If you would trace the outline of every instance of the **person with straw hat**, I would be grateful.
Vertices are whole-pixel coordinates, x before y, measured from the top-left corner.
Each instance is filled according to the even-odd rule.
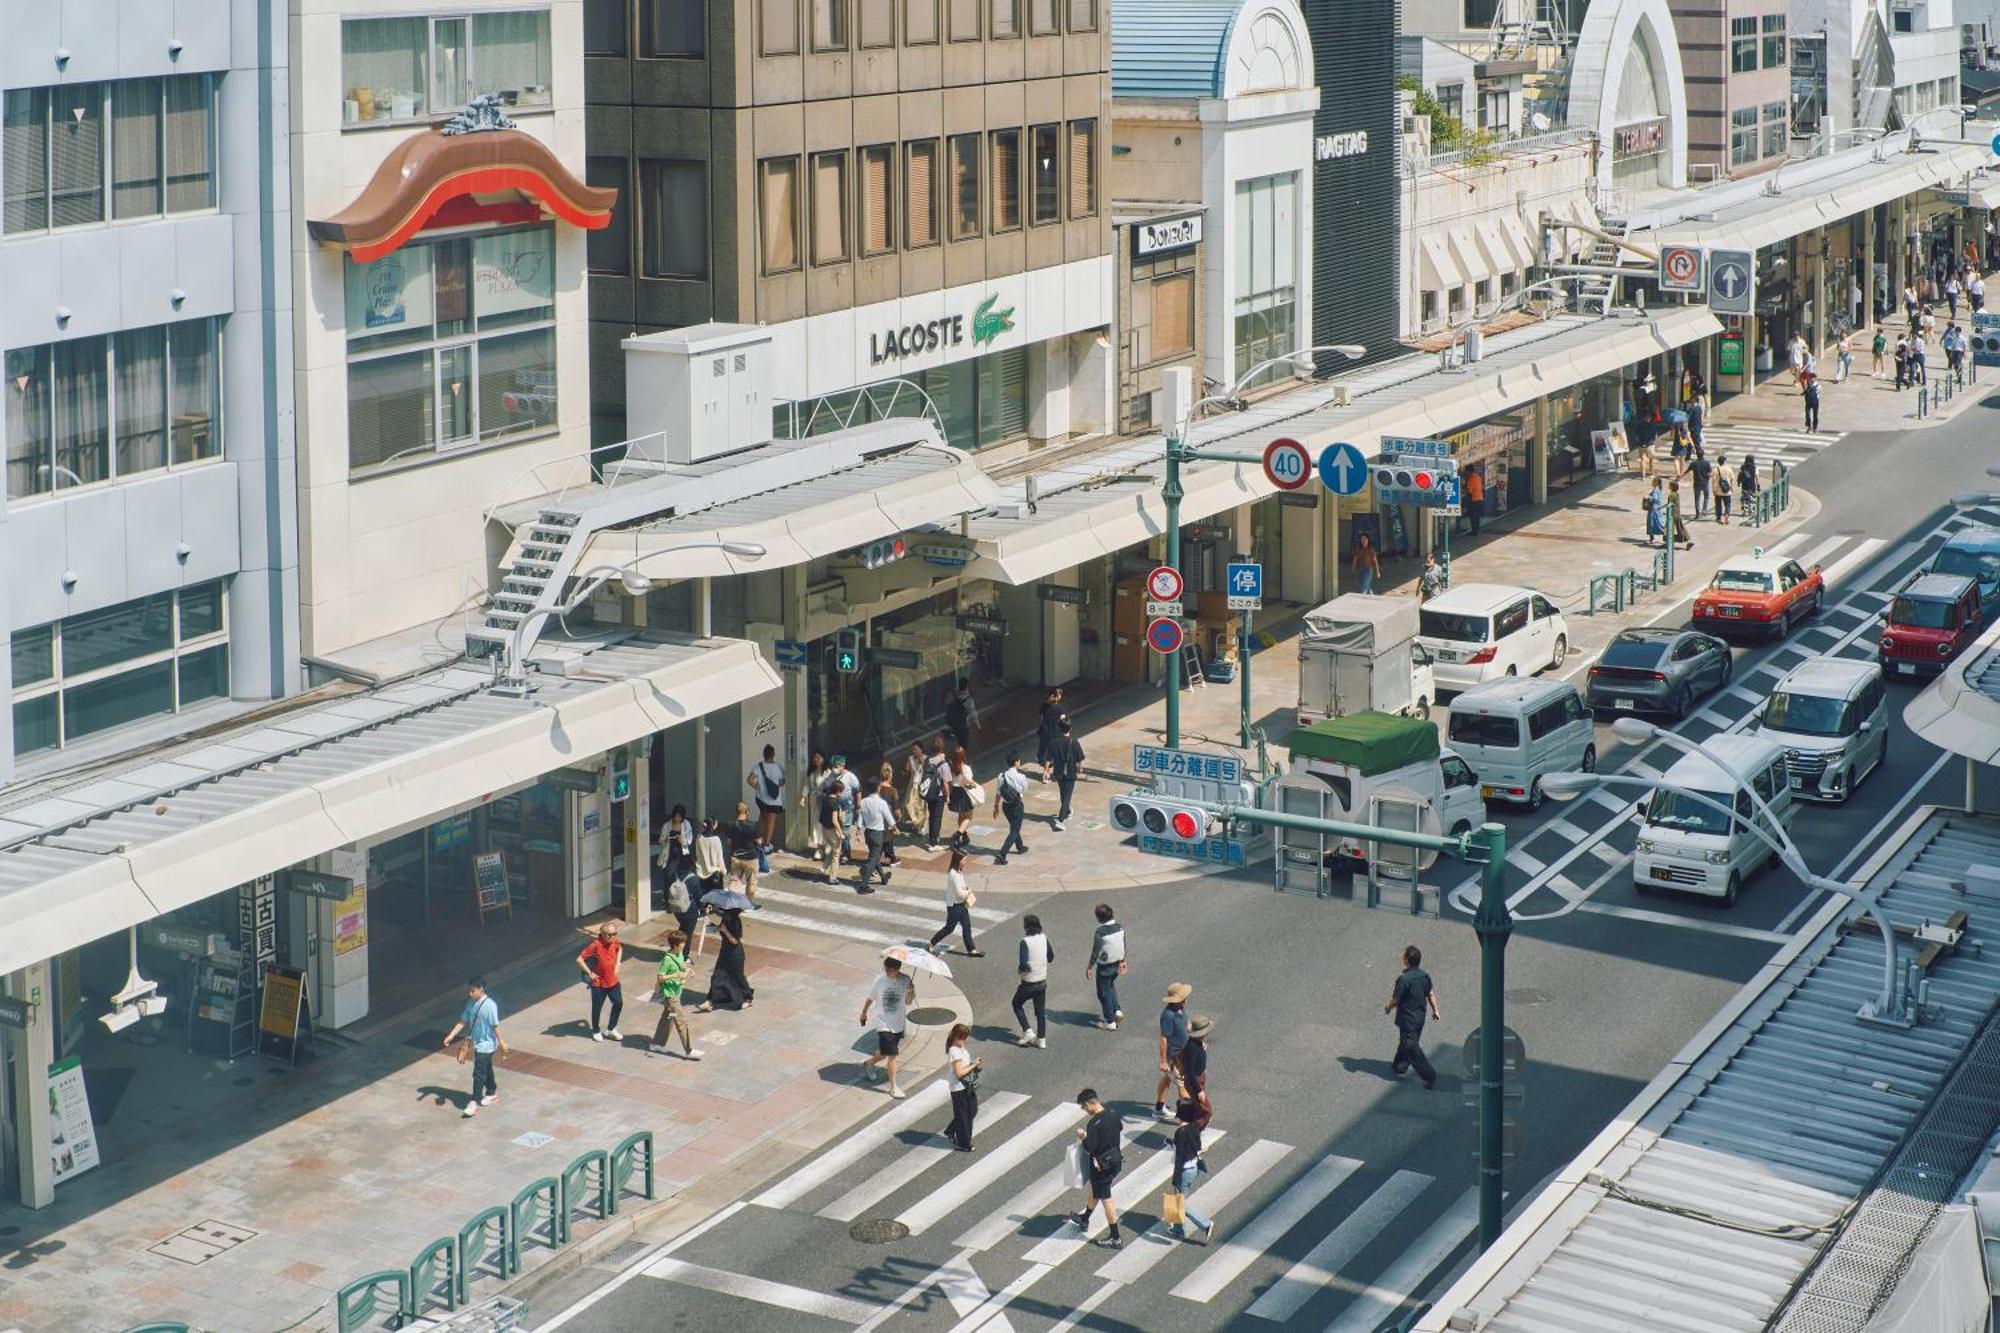
[[[1160,1072],[1154,1102],[1155,1120],[1171,1123],[1176,1118],[1165,1103],[1168,1093],[1174,1089],[1181,1055],[1190,1038],[1189,1021],[1185,1006],[1192,993],[1192,986],[1184,982],[1174,982],[1167,987],[1159,1022],[1158,1068]]]

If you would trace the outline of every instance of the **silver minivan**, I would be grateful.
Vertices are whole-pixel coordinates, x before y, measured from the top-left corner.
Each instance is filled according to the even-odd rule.
[[[1447,741],[1479,775],[1484,797],[1540,808],[1544,799],[1541,776],[1552,771],[1594,771],[1596,758],[1592,717],[1574,685],[1559,680],[1510,677],[1479,684],[1456,695],[1449,708]]]
[[[1862,779],[1885,761],[1888,729],[1885,686],[1881,666],[1878,662],[1819,657],[1797,665],[1773,689],[1760,713],[1756,734],[1784,747],[1790,789],[1802,798],[1839,802],[1847,799]]]

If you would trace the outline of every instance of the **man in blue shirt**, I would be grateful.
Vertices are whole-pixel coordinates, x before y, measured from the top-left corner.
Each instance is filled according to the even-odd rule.
[[[473,1053],[472,1094],[461,1114],[466,1118],[476,1116],[481,1105],[491,1105],[497,1102],[498,1096],[493,1070],[494,1056],[507,1050],[500,1033],[497,1004],[485,991],[482,978],[474,976],[468,983],[468,998],[460,1018],[443,1040],[443,1048],[450,1049],[462,1031],[468,1035]]]
[[[1183,1051],[1190,1038],[1190,1024],[1184,1007],[1193,989],[1188,983],[1174,982],[1166,989],[1159,1027],[1159,1076],[1154,1107],[1155,1119],[1164,1122],[1174,1122],[1177,1117],[1166,1105],[1165,1098],[1174,1086]]]

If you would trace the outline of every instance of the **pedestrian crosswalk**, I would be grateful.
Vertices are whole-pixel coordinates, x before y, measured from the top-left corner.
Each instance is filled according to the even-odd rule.
[[[1097,1317],[1130,1326],[1278,1326],[1370,1333],[1393,1319],[1475,1233],[1472,1195],[1405,1166],[1321,1153],[1217,1124],[1203,1135],[1208,1171],[1186,1199],[1217,1226],[1213,1244],[1202,1247],[1174,1237],[1159,1215],[1175,1157],[1168,1127],[1140,1117],[1124,1124],[1124,1167],[1114,1187],[1124,1246],[1107,1249],[1101,1209],[1086,1232],[1069,1219],[1081,1193],[1067,1178],[1064,1158],[1083,1116],[1077,1105],[998,1090],[981,1099],[971,1156],[952,1151],[939,1131],[947,1110],[944,1084],[934,1079],[791,1170],[710,1225],[640,1261],[638,1276],[723,1299],[743,1326],[754,1325],[759,1308],[799,1311],[864,1332],[948,1306],[950,1327],[963,1333],[1056,1333]],[[897,1240],[889,1250],[853,1249],[848,1225],[887,1229]],[[851,1256],[857,1280],[812,1279],[812,1253],[831,1254],[843,1275]]]
[[[751,918],[751,926],[775,925],[830,935],[877,947],[928,941],[945,922],[942,891],[934,895],[882,888],[867,896],[856,895],[850,877],[830,885],[820,882],[815,871],[790,874],[781,869],[760,879],[756,898],[763,908]],[[976,932],[1011,919],[1008,911],[974,906],[971,912]]]
[[[1737,466],[1745,455],[1757,458],[1761,470],[1776,462],[1783,462],[1787,468],[1795,467],[1847,439],[1847,432],[1829,431],[1812,432],[1773,424],[1750,423],[1725,425],[1712,423],[1705,426],[1702,435],[1704,449],[1710,460],[1722,454]],[[1664,461],[1670,457],[1670,436],[1662,435],[1655,440],[1653,450],[1655,457]]]

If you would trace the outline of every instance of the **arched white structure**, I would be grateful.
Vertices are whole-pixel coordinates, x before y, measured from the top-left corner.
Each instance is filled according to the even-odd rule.
[[[1229,98],[1276,91],[1307,90],[1316,87],[1310,42],[1301,11],[1291,0],[1250,0],[1239,12],[1231,26],[1224,60],[1222,97]]]
[[[1570,126],[1594,129],[1602,146],[1598,178],[1600,192],[1613,189],[1618,127],[1655,115],[1665,120],[1664,142],[1651,185],[1678,188],[1686,184],[1687,146],[1687,109],[1685,76],[1667,0],[1593,0],[1580,30],[1571,73],[1568,113]]]

